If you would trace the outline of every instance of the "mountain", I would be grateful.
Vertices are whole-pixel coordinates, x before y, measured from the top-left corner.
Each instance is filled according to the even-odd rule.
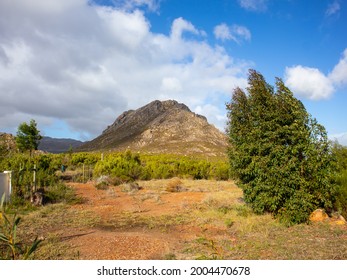
[[[72,147],[73,151],[74,150],[83,144],[83,142],[77,140],[71,139],[55,138],[47,137],[43,137],[40,141],[38,148],[40,150],[51,153],[61,153],[66,152]]]
[[[76,149],[79,151],[108,150],[124,150],[129,149],[133,151],[137,151],[157,153],[190,154],[199,154],[207,156],[225,156],[228,143],[226,135],[213,126],[208,123],[205,117],[194,113],[185,105],[173,100],[163,101],[156,100],[136,110],[130,110],[123,113],[109,126],[103,131],[101,135],[91,141],[85,143]]]

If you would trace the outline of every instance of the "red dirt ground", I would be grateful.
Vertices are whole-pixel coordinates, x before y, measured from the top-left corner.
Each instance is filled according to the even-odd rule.
[[[181,224],[170,226],[168,230],[162,230],[140,226],[122,228],[113,227],[99,227],[93,228],[85,232],[80,233],[77,238],[73,238],[68,241],[71,248],[79,252],[79,259],[98,260],[126,259],[124,260],[160,259],[182,247],[185,242],[195,239],[201,230],[200,228],[193,225]],[[99,216],[101,221],[116,221],[126,213],[136,214],[136,217],[145,218],[150,220],[160,216],[167,215],[171,216],[186,212],[193,205],[199,204],[206,197],[206,193],[202,192],[187,192],[169,193],[143,189],[132,194],[126,192],[122,192],[119,188],[112,188],[113,191],[96,189],[92,183],[83,184],[75,183],[70,184],[76,191],[77,195],[84,199],[84,203],[72,206],[79,210],[85,210],[92,211]]]

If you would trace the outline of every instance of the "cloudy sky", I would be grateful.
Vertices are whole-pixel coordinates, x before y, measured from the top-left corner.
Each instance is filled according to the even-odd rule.
[[[19,123],[35,119],[43,135],[61,138],[67,137],[88,140],[98,135],[125,110],[138,108],[154,100],[174,99],[187,105],[195,112],[206,116],[210,122],[223,131],[226,121],[225,103],[229,101],[234,87],[246,87],[248,69],[255,69],[262,73],[270,84],[274,84],[276,77],[280,77],[319,122],[325,126],[331,138],[338,138],[340,143],[347,144],[347,2],[341,0],[140,0],[0,0],[0,131],[15,133]]]

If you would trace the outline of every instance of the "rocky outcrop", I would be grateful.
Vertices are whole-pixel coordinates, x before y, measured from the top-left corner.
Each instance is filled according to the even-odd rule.
[[[5,133],[1,133],[0,131],[0,146],[7,151],[16,150],[16,144],[15,137],[11,134]]]

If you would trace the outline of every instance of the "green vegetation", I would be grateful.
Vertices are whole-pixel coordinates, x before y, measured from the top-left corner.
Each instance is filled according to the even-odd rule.
[[[337,168],[336,179],[338,187],[337,189],[336,202],[335,206],[339,211],[342,215],[343,217],[347,218],[347,147],[342,146],[336,143],[335,143],[333,147],[333,151],[336,161],[336,166]]]
[[[105,156],[103,160],[99,160],[96,164],[94,170],[94,175],[97,176],[105,175],[117,177],[124,181],[159,179],[166,179],[176,177],[198,179],[208,179],[227,180],[229,177],[228,172],[228,163],[222,160],[216,161],[209,161],[205,159],[174,155],[160,155],[138,154],[140,153],[133,154],[129,151],[122,153],[113,153]]]
[[[35,120],[31,120],[29,125],[28,124],[24,122],[19,125],[17,133],[16,140],[17,147],[21,152],[28,151],[29,151],[31,156],[31,154],[33,150],[37,150],[39,142],[42,138],[40,134],[40,132],[37,128],[37,124],[36,124]]]
[[[37,248],[41,241],[36,238],[30,246],[25,245],[18,241],[17,236],[17,229],[21,220],[22,219],[15,214],[8,214],[8,212],[4,202],[5,196],[4,194],[1,199],[0,206],[0,259],[10,259],[14,260],[19,259],[28,259]]]
[[[263,76],[254,70],[250,70],[248,81],[247,94],[239,88],[235,89],[231,102],[227,106],[229,113],[229,128],[230,144],[229,157],[233,176],[238,180],[239,186],[243,189],[245,201],[250,204],[256,213],[271,212],[287,224],[295,224],[307,221],[311,212],[318,208],[324,208],[328,213],[332,212],[336,197],[335,172],[331,145],[328,140],[325,128],[309,115],[301,102],[295,98],[291,92],[279,78],[276,83],[276,90],[266,82]]]
[[[70,201],[74,200],[73,196],[60,180],[67,179],[72,181],[83,182],[90,179],[96,179],[102,176],[107,176],[111,184],[116,185],[137,180],[165,179],[174,177],[198,179],[208,179],[227,180],[229,171],[228,163],[223,159],[210,161],[206,159],[196,158],[174,155],[159,155],[132,153],[128,151],[125,152],[100,153],[87,153],[47,154],[33,153],[30,157],[28,154],[14,153],[9,156],[0,159],[0,171],[7,170],[12,170],[12,181],[13,193],[12,202],[16,205],[24,204],[28,201],[32,194],[32,186],[35,184],[37,190],[42,191],[46,202],[57,202],[66,199]],[[33,182],[34,175],[35,170],[35,182]],[[61,170],[64,165],[64,171]]]

